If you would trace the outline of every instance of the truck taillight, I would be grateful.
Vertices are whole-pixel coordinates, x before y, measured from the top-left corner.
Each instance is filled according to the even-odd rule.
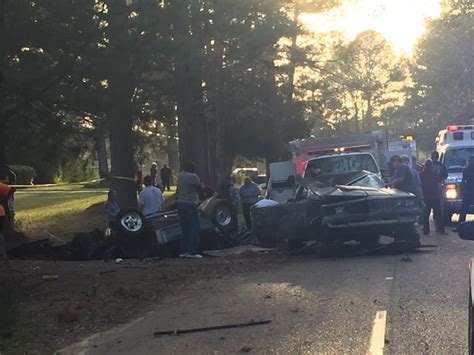
[[[455,184],[447,184],[445,187],[445,195],[447,199],[457,199],[458,197],[457,185]]]

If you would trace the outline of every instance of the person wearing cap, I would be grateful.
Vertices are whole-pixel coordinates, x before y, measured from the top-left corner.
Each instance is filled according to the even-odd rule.
[[[4,260],[8,262],[7,260],[5,240],[5,232],[7,227],[9,215],[9,209],[8,200],[12,197],[14,192],[14,188],[7,184],[0,182],[0,260]]]

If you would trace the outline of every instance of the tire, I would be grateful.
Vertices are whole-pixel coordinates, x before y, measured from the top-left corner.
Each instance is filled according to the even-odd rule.
[[[137,236],[142,234],[145,230],[145,218],[143,214],[139,210],[132,208],[128,208],[121,210],[118,214],[116,218],[116,225],[119,230],[126,235],[131,236]]]
[[[405,224],[398,226],[398,227],[395,233],[395,239],[396,241],[401,240],[418,245],[420,244],[420,237],[414,225],[415,224],[409,223],[411,224]]]
[[[471,289],[469,287],[469,305],[468,332],[468,344],[469,354],[472,355],[474,354],[474,336],[473,331],[474,333],[473,320],[474,322],[473,315],[473,306]]]
[[[302,249],[304,246],[304,240],[302,239],[286,239],[288,250],[291,251]]]
[[[234,206],[230,201],[224,200],[220,200],[213,208],[210,214],[212,221],[217,228],[222,232],[231,232],[237,228],[237,215],[236,210]]]
[[[379,235],[377,234],[372,234],[360,239],[360,245],[365,248],[376,248],[379,244]]]
[[[329,253],[331,248],[330,247],[332,243],[331,244],[329,229],[326,224],[320,227],[319,237],[317,241],[317,251],[319,255],[323,255]]]

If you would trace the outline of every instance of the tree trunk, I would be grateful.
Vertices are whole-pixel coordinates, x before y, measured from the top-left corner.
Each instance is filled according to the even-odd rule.
[[[118,202],[120,207],[136,207],[136,184],[134,180],[135,174],[133,135],[133,111],[131,101],[134,89],[134,82],[130,66],[130,58],[127,52],[128,38],[128,12],[126,0],[107,0],[109,15],[109,36],[113,62],[110,67],[109,82],[111,97],[110,112],[110,139],[112,174],[111,187],[118,193]]]
[[[109,179],[109,172],[108,157],[105,137],[104,132],[96,132],[95,138],[95,147],[97,156],[99,171],[99,175],[101,179]]]
[[[178,120],[179,148],[179,158],[181,166],[188,161],[193,161],[196,165],[196,171],[204,183],[209,184],[208,153],[207,120],[205,115],[201,83],[203,78],[202,67],[202,54],[198,39],[189,35],[189,29],[185,20],[176,22],[176,31],[179,38],[183,39],[188,44],[188,48],[181,48],[176,55],[174,62],[177,98]]]
[[[170,124],[168,127],[167,149],[168,157],[168,162],[171,169],[175,173],[179,171],[179,158],[178,135],[178,130],[176,124]]]

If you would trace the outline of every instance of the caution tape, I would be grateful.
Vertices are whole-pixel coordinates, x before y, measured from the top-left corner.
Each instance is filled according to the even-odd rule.
[[[31,188],[52,187],[66,186],[73,185],[80,185],[91,184],[107,180],[103,178],[102,179],[98,179],[87,181],[72,183],[64,183],[44,184],[39,184],[19,185],[20,184],[9,185],[15,188]]]
[[[9,185],[15,188],[25,189],[34,188],[53,187],[57,187],[75,185],[83,185],[97,183],[102,181],[106,181],[107,179],[103,178],[99,179],[98,179],[87,181],[78,182],[72,183],[63,183],[43,184],[39,184],[21,185],[19,184]],[[112,176],[109,179],[112,180],[124,180],[129,181],[136,182],[136,178],[132,177]]]

